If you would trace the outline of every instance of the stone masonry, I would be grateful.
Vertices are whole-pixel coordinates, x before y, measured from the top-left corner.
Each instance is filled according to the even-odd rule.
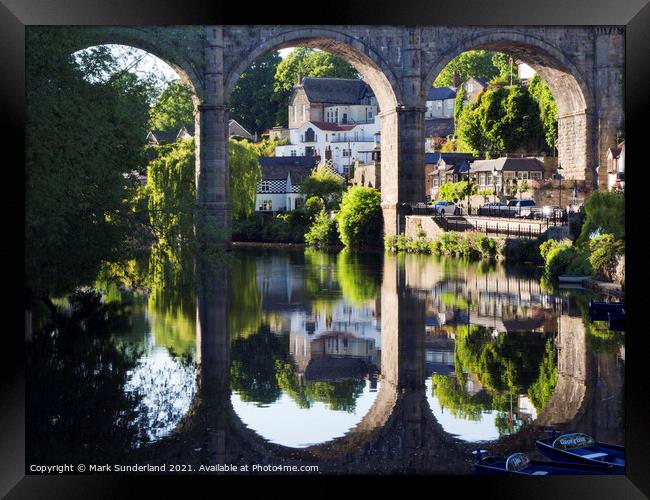
[[[404,231],[401,203],[423,201],[425,186],[423,168],[424,114],[427,91],[438,74],[450,60],[466,50],[483,49],[503,51],[533,67],[551,89],[558,107],[558,158],[567,179],[585,180],[596,189],[605,182],[607,148],[615,145],[624,125],[623,96],[624,46],[624,27],[614,26],[581,27],[491,26],[452,27],[329,26],[182,26],[148,27],[85,27],[85,47],[70,47],[75,50],[99,44],[113,43],[133,46],[148,51],[170,64],[195,94],[197,155],[196,166],[197,202],[210,219],[228,228],[231,222],[231,209],[228,190],[227,141],[228,99],[240,75],[258,58],[271,51],[294,46],[318,48],[341,56],[354,66],[375,92],[382,114],[382,201],[386,234]]]

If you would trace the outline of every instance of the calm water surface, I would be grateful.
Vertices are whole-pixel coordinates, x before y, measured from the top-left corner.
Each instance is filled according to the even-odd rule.
[[[534,451],[534,439],[545,425],[583,432],[613,443],[623,443],[624,332],[611,332],[603,322],[590,323],[585,312],[591,295],[583,291],[555,290],[541,280],[535,269],[508,269],[502,264],[418,256],[242,249],[233,251],[218,269],[196,275],[193,265],[180,259],[149,262],[148,294],[128,291],[105,279],[96,284],[102,295],[82,294],[60,303],[69,313],[58,324],[42,320],[28,349],[28,463],[80,462],[213,464],[222,463],[318,464],[325,472],[401,472],[469,473],[469,452],[477,442],[503,452]]]

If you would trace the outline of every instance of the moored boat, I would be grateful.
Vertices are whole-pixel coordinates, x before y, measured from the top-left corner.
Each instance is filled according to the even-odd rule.
[[[590,276],[578,275],[560,275],[557,280],[561,283],[577,283],[581,284],[582,283],[586,280],[590,279]]]
[[[624,312],[622,313],[613,313],[609,312],[608,315],[608,328],[613,331],[625,331],[625,316]]]
[[[593,465],[586,465],[563,462],[531,460],[525,453],[514,453],[507,457],[498,457],[490,456],[486,450],[477,450],[472,453],[477,456],[477,461],[474,465],[474,472],[477,474],[496,474],[540,476],[551,475],[604,475],[611,474],[612,468],[608,467]]]
[[[618,303],[600,302],[590,301],[589,306],[589,316],[592,321],[609,321],[609,314],[624,315],[625,313],[625,303],[623,302]]]
[[[552,432],[549,437],[536,441],[537,448],[544,456],[550,459],[580,465],[602,466],[611,468],[614,474],[624,474],[625,464],[625,448],[621,446],[598,442],[592,437],[582,433],[572,433],[560,435],[556,432]]]

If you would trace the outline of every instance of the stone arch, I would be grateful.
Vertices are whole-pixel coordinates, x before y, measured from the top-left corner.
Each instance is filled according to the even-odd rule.
[[[82,35],[80,42],[70,48],[71,53],[95,46],[112,44],[127,46],[145,51],[160,59],[171,67],[178,75],[181,81],[191,90],[196,106],[203,97],[203,83],[200,70],[197,66],[197,62],[190,59],[189,53],[175,46],[169,32],[163,32],[161,28],[153,29],[138,27],[113,27],[87,28],[77,28]],[[185,35],[190,37],[191,33],[188,30]]]
[[[397,107],[400,102],[401,91],[398,79],[385,61],[366,44],[357,38],[333,29],[313,28],[300,28],[284,31],[274,36],[267,38],[247,52],[240,62],[233,67],[226,75],[224,81],[224,98],[228,100],[235,86],[240,75],[259,58],[272,51],[297,45],[302,47],[317,48],[334,54],[344,59],[354,67],[373,90],[378,101],[380,108],[384,110]]]
[[[423,103],[426,99],[426,92],[442,69],[455,57],[466,51],[481,49],[506,52],[530,65],[540,76],[548,86],[555,100],[558,110],[558,158],[565,171],[565,177],[590,181],[594,180],[597,161],[595,127],[595,100],[591,83],[587,77],[564,52],[541,38],[515,30],[492,30],[466,38],[436,59],[426,73],[420,98]]]

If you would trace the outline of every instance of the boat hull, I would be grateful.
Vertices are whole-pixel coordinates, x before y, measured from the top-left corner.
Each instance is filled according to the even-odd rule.
[[[550,443],[543,441],[536,441],[536,445],[541,454],[551,460],[585,466],[590,466],[606,468],[612,468],[610,473],[617,474],[625,474],[624,455],[624,448],[622,447],[600,443],[595,446],[589,447],[590,454],[582,455],[578,454],[572,450],[563,450],[553,447]],[[606,461],[589,458],[589,456],[595,456],[605,454],[611,456],[611,460]]]

